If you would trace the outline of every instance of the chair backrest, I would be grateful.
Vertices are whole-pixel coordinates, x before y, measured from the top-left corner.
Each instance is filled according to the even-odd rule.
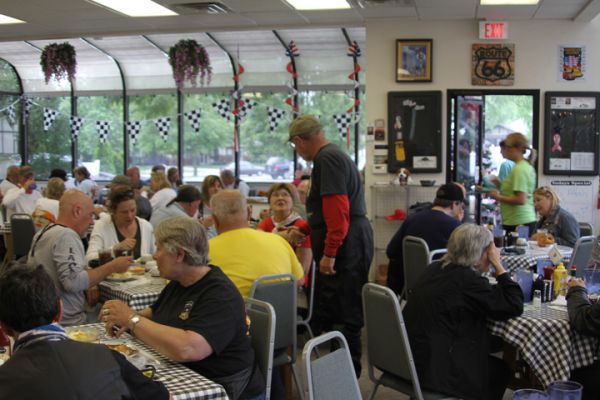
[[[593,227],[590,223],[586,222],[579,222],[580,234],[580,236],[594,236]]]
[[[408,393],[412,398],[423,399],[414,362],[399,302],[395,293],[389,288],[372,283],[368,283],[363,286],[362,292],[365,327],[366,331],[369,372],[371,379],[375,381],[374,368],[393,374],[407,382],[407,392],[412,387],[412,392]]]
[[[277,322],[275,330],[275,351],[291,346],[295,349],[296,343],[297,303],[296,278],[290,274],[275,274],[262,276],[255,280],[250,291],[249,298],[261,300],[272,305],[275,311],[277,318]],[[297,359],[294,350],[291,356],[293,363]]]
[[[421,238],[413,236],[406,236],[403,240],[402,247],[405,284],[404,294],[406,299],[408,299],[415,284],[423,273],[429,262],[429,249],[427,243]]]
[[[249,331],[252,345],[258,365],[265,379],[266,396],[266,400],[270,398],[273,359],[276,320],[275,311],[269,303],[254,299],[246,299],[246,312],[250,320],[250,326]]]
[[[362,399],[358,383],[346,341],[343,335],[338,331],[331,331],[308,341],[304,347],[302,355],[302,361],[305,372],[306,381],[305,383],[307,398],[309,400],[336,400],[340,399],[349,400],[358,400]],[[316,346],[334,340],[339,343],[339,348],[327,354],[321,356],[315,359],[311,357]]]
[[[315,283],[316,267],[316,263],[314,259],[309,270],[310,278],[309,276],[310,281],[309,286],[309,294],[307,300],[307,314],[303,321],[308,322],[311,320],[313,311],[314,291]]]
[[[35,227],[31,215],[23,213],[14,213],[11,217],[11,230],[13,246],[13,252],[16,259],[27,255],[31,247],[32,241],[35,234]]]
[[[585,268],[586,268],[592,252],[593,246],[595,245],[596,239],[594,236],[582,236],[576,241],[571,258],[566,269],[570,269],[571,265],[576,265],[577,269],[577,277],[583,277]]]

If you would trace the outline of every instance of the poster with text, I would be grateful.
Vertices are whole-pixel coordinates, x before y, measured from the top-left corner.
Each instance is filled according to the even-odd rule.
[[[567,45],[561,45],[559,48],[559,64],[558,77],[559,81],[564,82],[582,81],[586,80],[586,47],[575,45],[571,46]]]

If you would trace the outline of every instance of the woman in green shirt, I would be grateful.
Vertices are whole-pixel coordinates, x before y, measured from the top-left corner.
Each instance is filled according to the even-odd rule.
[[[508,176],[502,183],[500,188],[500,192],[494,190],[490,192],[490,196],[500,203],[500,209],[502,217],[503,227],[508,233],[516,230],[517,226],[522,225],[528,226],[530,234],[534,232],[536,221],[536,216],[533,201],[533,195],[536,185],[536,173],[532,165],[535,161],[537,154],[535,150],[530,147],[527,139],[522,133],[510,133],[504,141],[505,145],[505,155],[507,159],[512,161],[516,164]],[[528,149],[531,152],[527,160],[524,155]]]

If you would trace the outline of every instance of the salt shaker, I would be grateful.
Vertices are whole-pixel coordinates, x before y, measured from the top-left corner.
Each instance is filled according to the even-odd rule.
[[[540,308],[541,306],[542,301],[541,296],[541,291],[539,290],[535,290],[533,296],[533,301],[532,305],[536,308]]]

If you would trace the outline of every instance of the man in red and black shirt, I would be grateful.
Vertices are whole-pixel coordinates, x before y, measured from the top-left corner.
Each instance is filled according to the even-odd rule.
[[[315,333],[333,329],[340,329],[348,342],[357,377],[361,375],[360,356],[361,352],[360,333],[363,323],[361,296],[361,288],[367,281],[368,272],[373,256],[373,240],[372,229],[366,217],[366,208],[363,189],[358,170],[349,156],[327,141],[321,124],[315,117],[306,115],[294,120],[289,128],[289,141],[302,158],[313,163],[311,178],[311,185],[306,204],[308,221],[311,229],[311,239],[313,255],[319,266],[319,272],[316,276],[315,305],[312,323]]]

